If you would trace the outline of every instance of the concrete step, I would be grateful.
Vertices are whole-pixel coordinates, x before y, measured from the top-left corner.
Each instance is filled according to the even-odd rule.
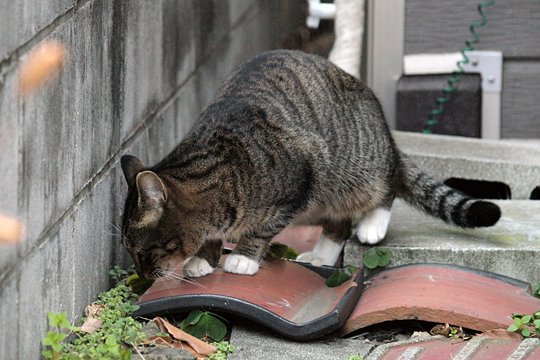
[[[432,135],[395,131],[393,135],[399,148],[411,157],[414,162],[422,169],[443,181],[452,178],[501,182],[509,186],[511,193],[511,198],[515,200],[523,200],[530,199],[531,194],[535,187],[540,186],[540,146],[536,143],[528,143],[512,141],[492,141],[452,136]]]
[[[490,228],[464,229],[446,224],[439,220],[423,214],[400,200],[396,200],[392,209],[392,218],[386,238],[377,246],[384,246],[391,250],[393,254],[390,266],[394,266],[418,263],[438,263],[464,266],[508,276],[534,284],[540,282],[540,201],[510,200],[495,201],[502,208],[502,217],[496,225]],[[370,248],[354,240],[350,240],[345,247],[344,256],[344,264],[358,266],[362,264],[363,253]]]

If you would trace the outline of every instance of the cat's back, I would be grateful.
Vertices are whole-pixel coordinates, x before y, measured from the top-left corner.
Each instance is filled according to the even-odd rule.
[[[290,101],[314,101],[322,96],[326,99],[341,100],[359,99],[363,95],[371,98],[372,94],[362,82],[343,71],[326,59],[315,55],[293,50],[275,50],[261,53],[238,67],[228,78],[218,92],[216,99],[236,97],[240,94],[243,99],[252,98],[257,98],[281,100],[285,97]],[[264,101],[256,100],[261,105]]]
[[[363,124],[369,127],[385,126],[380,106],[370,89],[359,80],[348,74],[323,57],[292,50],[275,50],[262,53],[242,64],[230,75],[218,91],[216,97],[203,113],[201,117],[202,122],[221,123],[228,121],[228,115],[258,109],[268,115],[269,121],[277,125],[292,126],[317,134],[336,145],[335,141],[345,143],[354,139],[344,135],[346,131],[358,134]],[[249,123],[249,116],[244,119]]]

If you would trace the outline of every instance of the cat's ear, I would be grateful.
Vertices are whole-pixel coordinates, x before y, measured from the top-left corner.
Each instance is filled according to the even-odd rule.
[[[144,171],[136,174],[136,185],[138,193],[138,206],[141,216],[138,227],[156,226],[163,213],[163,209],[167,196],[165,187],[162,181],[154,172],[148,171]]]
[[[134,186],[136,177],[138,173],[144,169],[144,165],[140,159],[135,156],[129,155],[125,155],[121,157],[121,166],[126,180],[130,188]]]

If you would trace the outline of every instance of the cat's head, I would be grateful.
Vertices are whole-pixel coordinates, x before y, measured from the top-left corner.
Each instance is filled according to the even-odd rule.
[[[167,185],[167,181],[145,167],[141,161],[135,156],[126,155],[122,157],[121,164],[129,189],[125,205],[122,222],[122,242],[134,261],[137,272],[140,276],[148,278],[157,278],[170,272],[187,258],[195,254],[200,246],[200,236],[196,233],[194,224],[187,215],[188,211],[179,204],[178,197],[173,187]]]

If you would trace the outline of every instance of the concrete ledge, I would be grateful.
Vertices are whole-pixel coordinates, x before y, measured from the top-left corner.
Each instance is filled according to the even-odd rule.
[[[395,200],[392,212],[392,218],[386,239],[377,245],[388,247],[393,253],[391,266],[419,263],[435,263],[459,265],[496,273],[533,283],[540,282],[540,228],[540,203],[535,201],[496,201],[502,210],[502,218],[493,228],[463,229],[448,225],[439,220],[426,215],[412,208],[400,200]],[[344,259],[345,264],[359,266],[362,262],[363,252],[370,248],[362,245],[357,240],[350,240],[345,248]]]
[[[429,135],[396,131],[393,134],[399,148],[413,159],[416,164],[427,172],[443,180],[453,177],[476,180],[498,181],[506,183],[511,189],[513,199],[529,199],[532,191],[536,186],[540,186],[540,146],[523,142],[496,141],[437,135]]]

